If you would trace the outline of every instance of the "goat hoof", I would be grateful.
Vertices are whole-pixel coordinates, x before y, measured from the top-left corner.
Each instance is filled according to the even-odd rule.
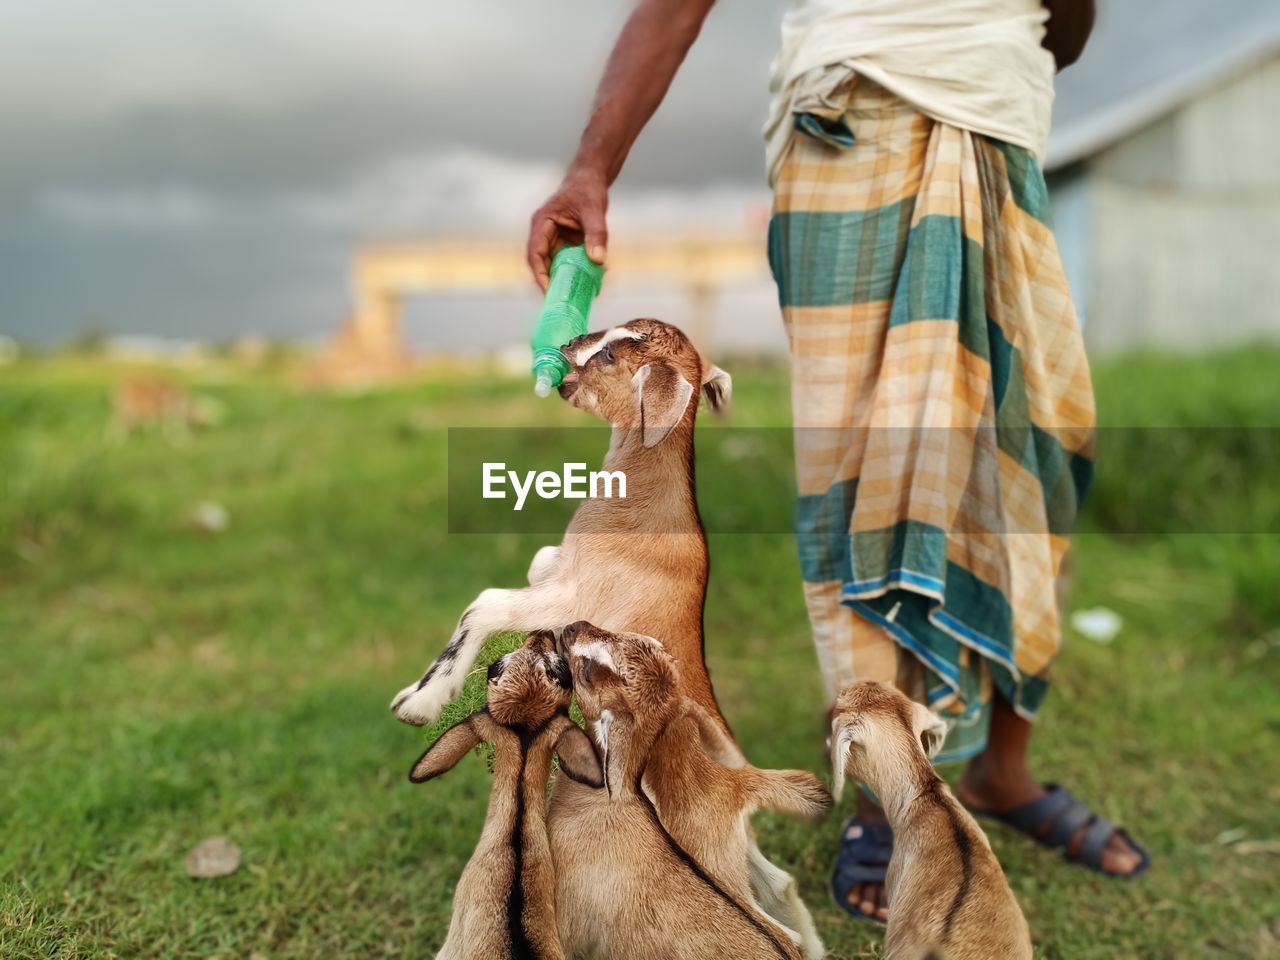
[[[451,684],[430,681],[420,688],[416,682],[400,691],[393,700],[390,708],[397,718],[403,722],[417,726],[427,725],[435,721],[445,706],[456,697],[461,689]]]

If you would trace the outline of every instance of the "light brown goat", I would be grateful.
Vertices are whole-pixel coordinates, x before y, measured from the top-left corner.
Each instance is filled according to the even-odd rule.
[[[825,812],[830,798],[816,778],[801,772],[726,768],[705,756],[700,739],[699,708],[680,695],[675,663],[659,642],[645,636],[608,634],[583,622],[564,629],[560,642],[568,654],[578,703],[596,737],[604,773],[602,789],[592,789],[577,781],[557,783],[547,820],[556,873],[556,915],[567,955],[618,960],[701,960],[708,957],[798,959],[802,954],[797,935],[772,921],[755,903],[747,870],[745,817],[754,808],[764,806],[812,816]],[[666,811],[649,796],[657,784],[672,796]],[[719,728],[708,719],[704,725],[719,736]],[[678,785],[669,778],[682,775],[691,778]]]
[[[589,739],[567,715],[571,680],[564,660],[553,649],[550,633],[535,633],[518,649],[492,664],[488,674],[488,706],[448,729],[414,764],[409,777],[415,782],[427,781],[451,769],[466,753],[483,741],[494,744],[494,776],[489,808],[481,838],[455,889],[452,920],[438,960],[563,960],[554,910],[555,879],[546,826],[546,791],[553,751],[560,753],[560,773],[602,786],[600,767]]]
[[[721,729],[698,704],[678,692],[679,667],[656,639],[636,635],[614,635],[582,621],[564,628],[559,641],[574,674],[579,704],[602,749],[606,782],[619,778],[610,769],[610,744],[620,737],[631,739],[631,754],[646,754],[642,769],[642,788],[653,801],[661,821],[674,840],[735,898],[756,903],[812,955],[822,955],[821,941],[791,877],[760,856],[750,832],[749,817],[759,808],[811,819],[823,817],[831,807],[831,796],[814,774],[799,770],[764,770],[746,764],[731,769],[711,758],[725,751]],[[775,870],[771,884],[751,884],[752,875]]]
[[[461,683],[488,635],[501,631],[556,628],[583,618],[608,629],[658,635],[682,665],[682,691],[703,706],[728,733],[717,706],[703,657],[702,615],[708,568],[706,541],[697,510],[693,482],[693,430],[700,384],[713,410],[727,405],[731,379],[717,367],[704,365],[696,349],[678,329],[656,320],[643,319],[576,339],[562,349],[574,367],[559,390],[568,403],[610,422],[614,433],[602,469],[623,472],[627,478],[627,497],[588,499],[576,510],[561,544],[540,549],[530,565],[528,588],[484,590],[463,614],[448,644],[420,679],[397,694],[391,708],[402,721],[419,724],[432,722],[461,689]]]
[[[866,782],[880,799],[893,831],[894,844],[885,882],[891,909],[885,939],[885,960],[919,960],[930,957],[952,960],[1029,960],[1033,952],[1027,924],[984,833],[928,762],[941,746],[947,727],[936,715],[889,685],[863,680],[840,691],[833,710],[831,752],[837,798],[847,776]]]

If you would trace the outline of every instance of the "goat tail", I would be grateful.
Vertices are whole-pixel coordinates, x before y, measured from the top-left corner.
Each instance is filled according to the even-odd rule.
[[[755,769],[755,801],[760,808],[779,812],[806,819],[820,819],[830,811],[833,801],[830,793],[821,781],[810,772],[801,770],[771,770]]]

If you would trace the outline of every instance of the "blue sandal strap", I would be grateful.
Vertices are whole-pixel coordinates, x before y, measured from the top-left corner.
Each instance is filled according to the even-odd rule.
[[[998,820],[1022,832],[1038,837],[1045,825],[1054,821],[1069,807],[1077,802],[1070,792],[1056,784],[1045,784],[1046,793],[1038,799],[1008,811],[1000,812],[980,810],[975,811],[978,815]]]
[[[832,894],[838,905],[853,916],[879,923],[884,922],[878,917],[870,916],[848,902],[848,896],[853,887],[860,883],[883,883],[886,877],[888,864],[892,854],[893,838],[892,829],[886,824],[867,824],[854,817],[845,823],[831,881]]]
[[[1055,849],[1065,848],[1078,831],[1095,818],[1095,814],[1084,804],[1064,792],[1071,801],[1052,822],[1041,838],[1043,845]],[[1037,832],[1044,831],[1044,825],[1042,821]]]
[[[1074,858],[1095,869],[1102,869],[1102,856],[1105,848],[1116,828],[1114,824],[1104,817],[1097,815],[1087,829],[1078,855]]]
[[[1147,851],[1140,845],[1123,829],[1099,814],[1086,832],[1078,855],[1066,857],[1104,875],[1125,879],[1137,876],[1145,872],[1150,864],[1150,857]],[[1113,834],[1120,837],[1140,856],[1140,862],[1136,868],[1126,873],[1117,873],[1106,869],[1101,861],[1107,845]]]
[[[843,830],[840,849],[837,858],[837,873],[849,870],[878,871],[878,876],[860,876],[856,882],[882,880],[892,854],[893,844],[892,829],[886,824],[866,824],[854,818],[846,822]]]
[[[846,894],[854,886],[861,883],[884,884],[887,874],[887,865],[880,865],[864,864],[847,861],[836,866],[834,874],[834,881]]]

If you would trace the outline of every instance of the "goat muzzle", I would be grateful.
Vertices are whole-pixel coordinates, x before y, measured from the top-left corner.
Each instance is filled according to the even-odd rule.
[[[577,372],[573,371],[566,375],[559,386],[558,391],[562,399],[569,399],[577,390],[579,383],[579,376]]]

